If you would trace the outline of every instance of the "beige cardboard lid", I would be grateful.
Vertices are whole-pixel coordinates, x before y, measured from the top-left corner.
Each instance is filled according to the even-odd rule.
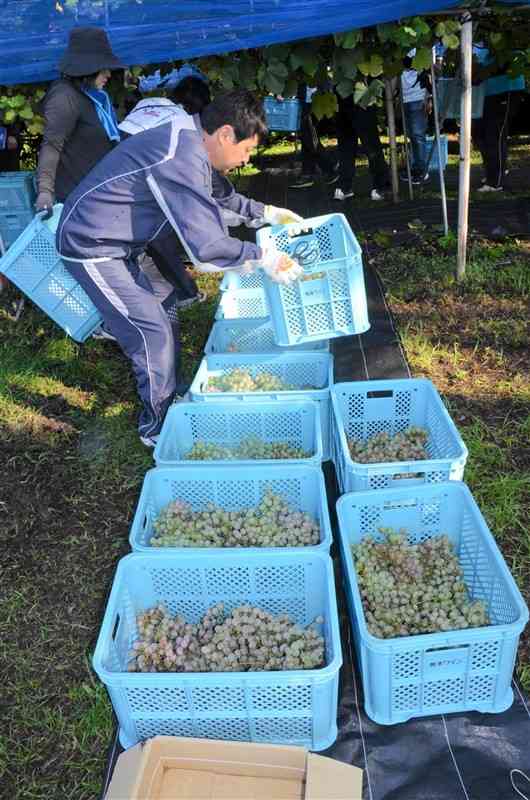
[[[157,737],[124,752],[119,759],[105,800],[361,800],[362,771],[349,765],[309,753],[298,747],[170,737]]]

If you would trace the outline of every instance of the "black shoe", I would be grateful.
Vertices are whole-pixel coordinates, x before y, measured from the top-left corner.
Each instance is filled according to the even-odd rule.
[[[289,183],[289,188],[297,189],[298,188],[308,188],[314,185],[314,176],[307,174],[302,174],[297,178],[290,184]]]

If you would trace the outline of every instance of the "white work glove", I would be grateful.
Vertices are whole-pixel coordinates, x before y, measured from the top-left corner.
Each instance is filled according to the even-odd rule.
[[[264,251],[260,265],[268,277],[275,282],[287,286],[300,278],[304,272],[303,267],[286,253],[275,250]]]
[[[303,217],[290,210],[269,205],[266,205],[264,212],[264,219],[266,223],[273,224],[282,224],[299,223],[303,222]]]

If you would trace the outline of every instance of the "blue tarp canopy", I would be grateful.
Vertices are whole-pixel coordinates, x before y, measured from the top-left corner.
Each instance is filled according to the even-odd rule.
[[[57,77],[57,62],[68,41],[68,31],[74,26],[97,25],[106,29],[115,51],[126,65],[158,63],[244,49],[343,31],[458,6],[462,0],[181,0],[167,3],[163,0],[0,0],[0,9],[2,26],[0,36],[0,85],[45,81]]]

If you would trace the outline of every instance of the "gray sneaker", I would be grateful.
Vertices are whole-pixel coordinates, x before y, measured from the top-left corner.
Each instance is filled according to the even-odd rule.
[[[98,340],[102,340],[117,341],[115,336],[114,336],[102,325],[97,328],[94,331],[91,335],[91,338]]]
[[[156,446],[159,436],[157,433],[156,435],[150,436],[140,436],[140,440],[145,446],[149,448],[153,448]]]

